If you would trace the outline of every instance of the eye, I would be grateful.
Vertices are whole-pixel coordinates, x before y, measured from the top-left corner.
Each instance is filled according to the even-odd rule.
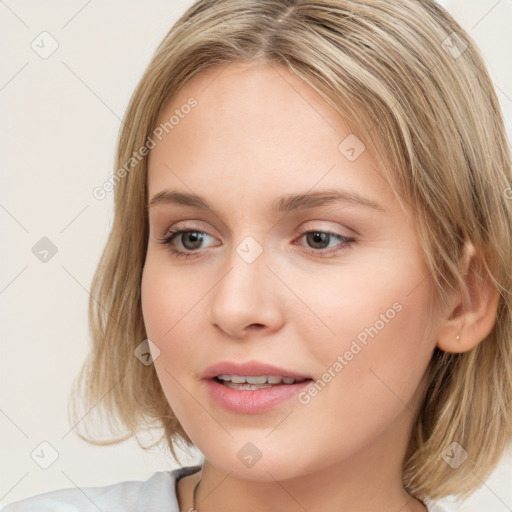
[[[299,240],[305,237],[308,244],[310,244],[313,248],[318,250],[307,251],[314,256],[327,257],[349,249],[355,241],[355,238],[346,237],[338,233],[328,231],[314,230],[309,230],[301,233]],[[329,241],[333,241],[331,240],[342,242],[333,248],[326,250],[325,245],[329,246]]]
[[[187,258],[195,256],[200,250],[202,244],[206,237],[211,237],[206,232],[199,230],[187,226],[180,229],[176,229],[168,231],[159,239],[159,243],[168,247],[171,253],[180,258]],[[305,237],[308,244],[313,248],[308,253],[314,256],[322,257],[329,257],[338,253],[349,249],[355,241],[355,238],[346,237],[338,233],[328,231],[314,230],[300,232],[299,240]],[[330,241],[337,241],[341,242],[330,249],[327,249]],[[176,247],[176,241],[180,241],[183,248]]]
[[[210,236],[206,232],[195,229],[191,227],[183,227],[185,228],[167,231],[159,240],[160,244],[168,246],[172,254],[179,258],[185,258],[194,256],[194,252],[197,252],[206,236]],[[185,251],[175,247],[175,238],[183,244]]]

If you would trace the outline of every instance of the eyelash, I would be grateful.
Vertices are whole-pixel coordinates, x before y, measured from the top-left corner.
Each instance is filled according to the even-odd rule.
[[[209,235],[206,232],[195,229],[192,227],[186,226],[186,227],[169,231],[159,238],[159,243],[165,246],[168,246],[169,251],[177,258],[185,258],[194,257],[200,250],[188,252],[176,249],[172,244],[173,240],[183,233],[189,233],[191,232]],[[326,234],[343,242],[341,249],[323,249],[317,250],[311,249],[307,252],[314,256],[320,254],[319,258],[332,256],[324,256],[332,254],[333,256],[338,253],[343,252],[351,248],[355,240],[354,238],[346,237],[337,233],[319,230],[308,230],[300,233],[299,240],[305,235],[312,233],[319,233]]]

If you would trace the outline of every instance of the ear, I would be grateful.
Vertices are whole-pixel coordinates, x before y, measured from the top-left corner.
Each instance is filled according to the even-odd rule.
[[[453,293],[450,305],[444,312],[438,333],[437,346],[445,352],[454,353],[465,352],[473,348],[486,338],[492,330],[495,324],[498,304],[500,295],[498,290],[494,287],[485,273],[480,260],[472,243],[467,241],[465,248],[462,265],[465,273],[464,278],[468,288],[468,297],[464,297],[463,292]]]

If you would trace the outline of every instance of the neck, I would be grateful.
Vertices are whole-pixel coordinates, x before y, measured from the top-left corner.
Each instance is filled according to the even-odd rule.
[[[399,510],[403,512],[427,512],[424,504],[410,495],[400,486],[390,489],[383,489],[381,483],[374,482],[366,491],[364,496],[352,491],[347,492],[348,482],[342,486],[342,494],[337,484],[338,491],[334,498],[325,482],[315,482],[309,477],[306,484],[298,482],[303,479],[292,479],[285,482],[275,482],[271,484],[264,482],[252,482],[249,486],[246,481],[242,481],[211,469],[210,463],[205,463],[202,474],[210,477],[198,479],[193,491],[194,496],[193,507],[196,512],[211,512],[221,510],[225,512],[237,511],[243,509],[249,501],[253,511],[279,512],[283,510],[317,512],[328,510],[359,512],[392,512]],[[313,487],[315,492],[304,492],[304,485]],[[218,500],[214,495],[217,489],[223,491]]]

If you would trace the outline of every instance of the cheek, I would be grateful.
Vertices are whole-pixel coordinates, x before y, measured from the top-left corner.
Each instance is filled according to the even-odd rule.
[[[165,346],[171,342],[173,335],[189,321],[189,314],[193,314],[194,306],[200,300],[197,296],[199,289],[196,284],[191,282],[191,276],[182,272],[177,268],[173,268],[160,257],[153,256],[150,250],[143,270],[141,285],[141,302],[144,321],[148,337],[152,337],[162,345],[161,349],[165,350]]]
[[[410,402],[418,388],[429,362],[433,348],[432,338],[429,329],[431,320],[430,306],[433,289],[430,280],[424,278],[429,274],[417,254],[404,251],[380,259],[379,264],[365,266],[365,272],[351,272],[333,279],[328,287],[329,293],[316,303],[319,309],[323,302],[322,316],[336,335],[325,335],[310,344],[310,357],[320,362],[319,366],[324,371],[310,401],[304,396],[305,409],[314,410],[320,414],[327,410],[332,415],[331,420],[324,423],[326,430],[333,429],[333,435],[339,427],[349,432],[358,432],[362,438],[385,428]],[[314,340],[313,332],[309,331],[308,339]]]
[[[430,322],[430,305],[432,290],[430,280],[425,279],[429,274],[418,247],[411,243],[360,252],[355,256],[348,256],[344,264],[317,272],[294,272],[286,274],[285,266],[281,270],[287,283],[293,283],[293,295],[288,292],[287,306],[280,306],[276,303],[275,307],[286,307],[282,314],[298,333],[295,337],[298,342],[302,341],[309,353],[309,360],[318,362],[315,369],[331,367],[338,355],[346,354],[351,366],[364,365],[366,369],[373,364],[389,364],[394,366],[397,361],[411,360],[423,352],[422,357],[428,357],[429,343],[422,343],[424,333]]]
[[[155,367],[160,378],[165,378],[164,371],[174,375],[176,371],[175,362],[183,363],[187,358],[189,344],[174,342],[181,336],[180,332],[194,314],[194,310],[190,306],[193,286],[188,286],[180,281],[176,271],[171,274],[157,259],[149,255],[144,268],[141,284],[141,302],[145,328],[148,337],[160,350],[159,357],[155,359]]]
[[[195,367],[197,354],[193,347],[193,339],[197,336],[197,332],[187,332],[187,327],[199,321],[200,312],[198,307],[197,287],[191,285],[190,280],[179,276],[179,271],[169,272],[168,266],[162,263],[148,255],[141,282],[141,300],[144,322],[148,338],[157,346],[160,352],[158,357],[153,362],[164,393],[173,412],[181,419],[190,415],[195,402],[190,403],[190,398],[183,386],[187,370]]]

